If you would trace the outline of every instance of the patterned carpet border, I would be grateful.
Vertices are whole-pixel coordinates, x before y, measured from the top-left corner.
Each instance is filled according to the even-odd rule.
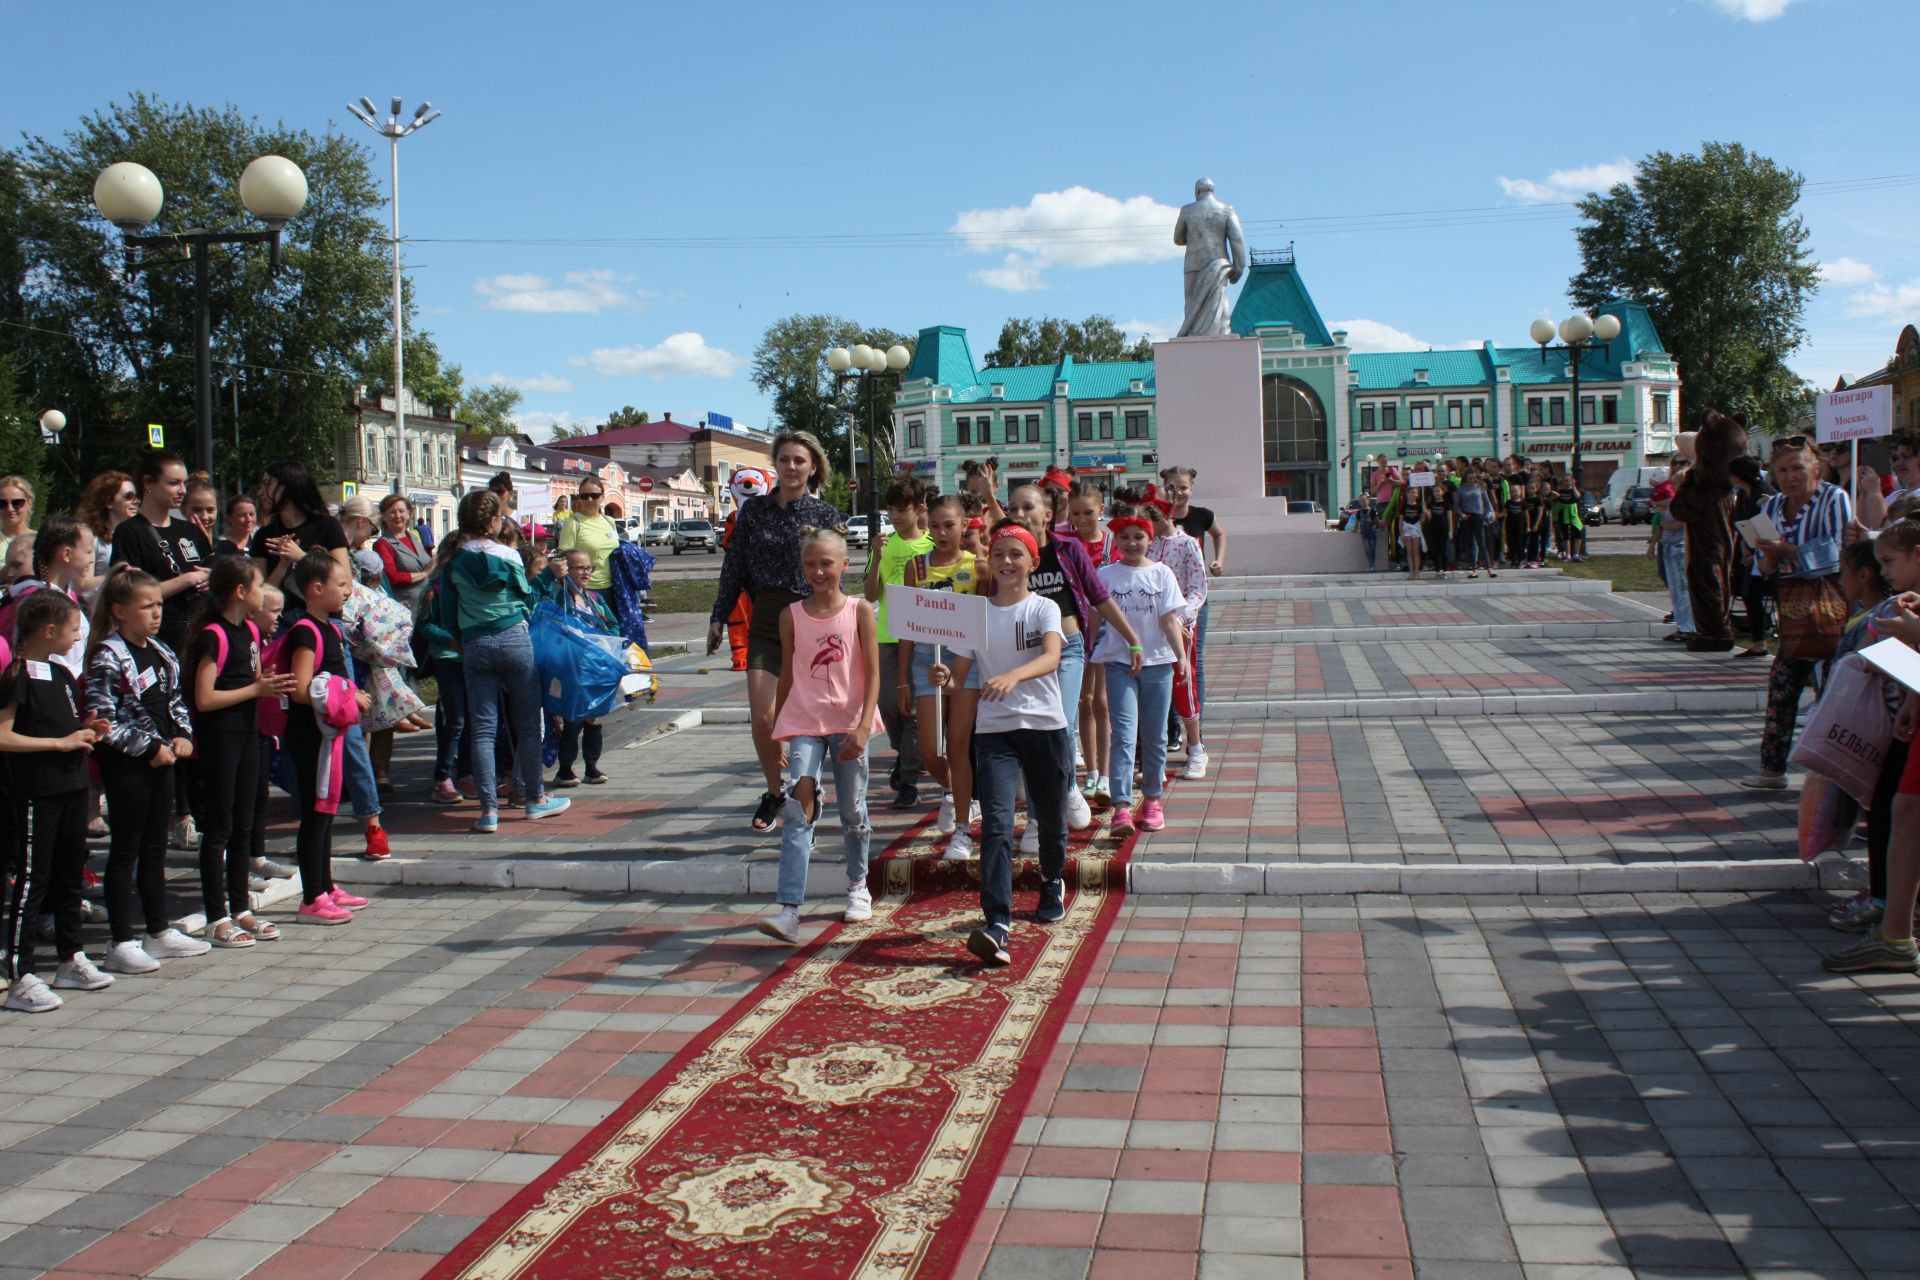
[[[1039,884],[1033,858],[1016,859],[1016,920],[1010,969],[983,970],[955,948],[978,920],[978,863],[942,863],[929,817],[901,835],[874,864],[875,917],[862,925],[834,922],[784,961],[646,1081],[598,1126],[441,1260],[427,1280],[843,1280],[945,1280],[953,1274],[1054,1046],[1119,910],[1134,835],[1115,840],[1102,813],[1091,830],[1070,835],[1068,919],[1050,927],[1025,922]]]

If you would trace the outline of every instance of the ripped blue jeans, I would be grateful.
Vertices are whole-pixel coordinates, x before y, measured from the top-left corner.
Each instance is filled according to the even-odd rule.
[[[804,777],[815,780],[815,812],[824,811],[819,778],[823,765],[830,763],[834,778],[835,799],[843,835],[845,861],[849,885],[866,880],[870,838],[867,807],[868,753],[848,762],[837,757],[845,735],[837,734],[825,737],[799,736],[785,742],[789,758],[789,782],[782,821],[777,900],[779,904],[797,906],[804,902],[807,874],[816,824],[807,824],[802,806],[795,796],[795,784]]]

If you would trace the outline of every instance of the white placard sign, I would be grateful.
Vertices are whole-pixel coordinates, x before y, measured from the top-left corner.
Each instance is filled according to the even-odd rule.
[[[1910,690],[1920,692],[1920,653],[1896,639],[1884,639],[1859,651],[1862,657],[1882,672]]]
[[[1409,486],[1415,488],[1434,487],[1437,479],[1436,473],[1430,472],[1415,472],[1410,474],[1408,481]]]
[[[1839,391],[1820,396],[1817,401],[1815,434],[1817,442],[1825,444],[1886,435],[1892,430],[1893,387],[1880,384]]]
[[[898,639],[944,646],[955,646],[972,651],[984,651],[986,647],[988,599],[982,596],[896,585],[887,585],[887,629]]]

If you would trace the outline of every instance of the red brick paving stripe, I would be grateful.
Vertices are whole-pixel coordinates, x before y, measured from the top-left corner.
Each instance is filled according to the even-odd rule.
[[[1415,1272],[1410,1259],[1360,1258],[1335,1258],[1309,1255],[1306,1260],[1305,1280],[1415,1280]]]
[[[1027,1210],[1011,1209],[1005,1212],[995,1237],[995,1244],[1052,1247],[1092,1247],[1102,1224],[1102,1214],[1051,1210]]]
[[[1197,1214],[1128,1213],[1106,1215],[1100,1226],[1097,1241],[1099,1247],[1113,1249],[1198,1251],[1200,1244],[1203,1218]]]
[[[1219,1151],[1212,1154],[1209,1172],[1214,1180],[1239,1182],[1300,1183],[1302,1179],[1302,1153],[1234,1151]]]
[[[1088,1280],[1191,1280],[1196,1274],[1199,1258],[1197,1253],[1177,1253],[1162,1251],[1126,1251],[1097,1248],[1092,1256]]]
[[[462,1184],[449,1180],[391,1176],[380,1179],[346,1207],[375,1207],[392,1211],[425,1214],[438,1210],[448,1198],[462,1189]]]
[[[247,1274],[249,1280],[346,1280],[376,1256],[372,1250],[338,1247],[312,1243],[294,1243],[283,1248]]]
[[[1031,1148],[1016,1147],[1009,1150],[1010,1162],[1025,1152],[1021,1173],[1035,1176],[1102,1178],[1110,1179],[1116,1177],[1123,1152],[1117,1149],[1043,1146]],[[1008,1176],[1012,1170],[1003,1164],[1002,1176]]]
[[[384,1248],[422,1219],[422,1213],[361,1206],[357,1201],[353,1205],[337,1210],[303,1236],[298,1243],[356,1248],[373,1252]]]

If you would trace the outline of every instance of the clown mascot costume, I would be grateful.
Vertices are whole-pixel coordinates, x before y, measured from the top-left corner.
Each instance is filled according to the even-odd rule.
[[[749,498],[769,494],[774,486],[774,478],[771,472],[763,468],[747,466],[734,469],[729,486],[734,505],[726,520],[722,543],[723,548],[729,546],[739,512]],[[752,618],[752,604],[750,596],[743,591],[737,600],[727,622],[732,670],[746,671],[747,637]]]

